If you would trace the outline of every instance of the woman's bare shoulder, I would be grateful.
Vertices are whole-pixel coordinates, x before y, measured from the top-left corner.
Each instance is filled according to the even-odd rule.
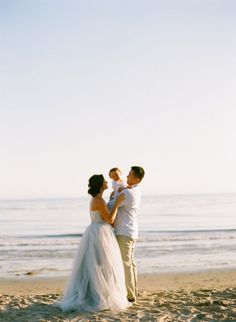
[[[105,205],[103,204],[106,204],[104,199],[100,198],[93,198],[91,201],[90,205],[90,209],[93,210],[98,210],[103,206]]]

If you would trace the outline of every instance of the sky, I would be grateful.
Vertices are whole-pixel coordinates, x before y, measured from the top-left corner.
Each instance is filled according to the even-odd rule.
[[[37,0],[0,0],[0,188],[0,198],[43,198],[87,196],[87,182],[90,175],[103,173],[107,180],[110,167],[119,166],[125,179],[132,164],[144,167],[146,174],[142,184],[143,194],[236,193],[236,89],[236,2],[232,0],[113,0]]]

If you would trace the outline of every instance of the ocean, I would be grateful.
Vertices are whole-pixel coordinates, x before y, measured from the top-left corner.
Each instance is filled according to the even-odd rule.
[[[200,194],[198,195],[185,195],[143,196],[141,208],[138,216],[139,220],[139,238],[136,245],[136,260],[139,273],[187,272],[222,269],[236,269],[236,194]],[[86,227],[90,223],[89,198],[10,200],[0,200],[0,277],[26,276],[31,275],[39,277],[60,276],[67,276],[71,268],[74,256],[82,235]]]

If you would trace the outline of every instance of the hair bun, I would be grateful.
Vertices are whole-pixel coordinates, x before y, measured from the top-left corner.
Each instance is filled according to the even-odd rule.
[[[100,193],[101,188],[103,185],[104,179],[103,175],[93,175],[93,176],[89,178],[88,187],[89,187],[88,192],[88,193],[94,197],[99,193]]]

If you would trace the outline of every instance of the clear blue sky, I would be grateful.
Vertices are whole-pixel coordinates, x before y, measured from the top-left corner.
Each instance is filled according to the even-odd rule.
[[[236,192],[236,89],[236,2],[225,0],[180,0],[160,1],[156,0],[82,1],[51,0],[37,1],[0,0],[0,152],[0,198],[79,196],[87,196],[87,181],[90,175],[97,173],[107,174],[111,167],[118,166],[122,169],[125,177],[131,165],[141,165],[147,170],[143,186],[143,194],[196,193]]]

